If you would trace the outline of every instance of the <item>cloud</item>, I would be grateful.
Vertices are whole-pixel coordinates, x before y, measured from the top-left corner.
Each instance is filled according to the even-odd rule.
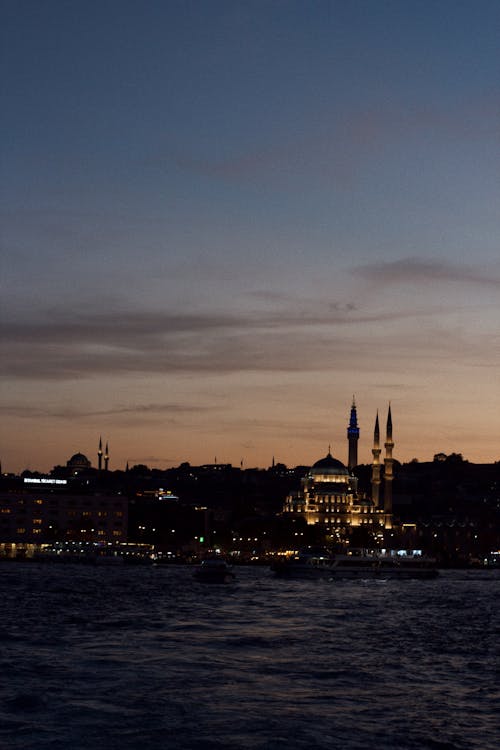
[[[5,417],[28,418],[44,418],[48,417],[67,420],[126,415],[143,415],[160,416],[190,413],[198,413],[202,411],[208,411],[213,407],[178,403],[163,404],[159,403],[151,404],[135,404],[127,406],[117,406],[111,409],[99,410],[87,410],[80,408],[70,407],[34,406],[23,404],[16,404],[0,405],[0,415]]]
[[[359,266],[352,270],[353,274],[372,282],[384,285],[402,283],[407,283],[411,284],[436,281],[443,282],[453,282],[478,284],[487,286],[500,287],[500,276],[484,274],[479,272],[472,266],[461,265],[446,261],[413,257],[392,261],[381,262]]]
[[[176,344],[175,349],[180,350],[184,341],[190,350],[185,352],[186,356],[195,354],[197,348],[192,345],[193,337],[197,337],[201,350],[211,338],[223,336],[244,336],[247,332],[280,331],[295,328],[309,328],[319,326],[343,325],[355,322],[353,317],[354,307],[349,306],[342,308],[335,304],[327,304],[320,310],[308,309],[308,302],[294,308],[262,313],[256,312],[246,314],[229,312],[181,314],[165,311],[154,312],[117,310],[113,312],[85,313],[53,310],[39,313],[35,319],[13,320],[5,325],[0,336],[3,345],[40,347],[45,345],[47,358],[62,352],[61,347],[68,352],[74,350],[98,358],[106,355],[127,358],[133,352],[149,353],[153,351],[157,354],[167,346]],[[358,315],[357,322],[378,319],[377,315]]]
[[[430,305],[420,309],[363,310],[350,303],[344,304],[327,300],[290,300],[279,309],[248,312],[215,312],[184,314],[169,311],[119,310],[101,312],[61,311],[53,309],[39,314],[37,318],[13,319],[3,330],[1,374],[18,378],[67,380],[108,375],[160,374],[226,374],[240,372],[308,372],[330,368],[346,372],[358,363],[370,361],[373,367],[380,355],[380,345],[398,347],[398,360],[414,357],[416,351],[428,352],[434,347],[439,356],[448,349],[427,334],[421,338],[414,325],[411,334],[411,347],[404,321],[427,318],[432,329],[434,311]],[[448,331],[447,342],[450,346],[456,338]],[[399,278],[408,276],[399,271]]]
[[[349,186],[372,156],[402,140],[408,145],[418,138],[431,139],[442,146],[454,141],[498,139],[497,110],[497,92],[488,92],[472,101],[434,107],[402,106],[397,108],[382,101],[370,108],[354,108],[340,111],[327,108],[311,113],[308,118],[297,123],[301,130],[291,131],[289,122],[284,126],[275,140],[264,140],[234,152],[222,153],[217,159],[210,155],[189,153],[169,142],[163,151],[150,160],[150,165],[169,167],[173,165],[183,171],[209,178],[232,182],[269,180],[277,176],[287,176],[298,172],[303,177],[306,172],[316,180],[333,177]]]

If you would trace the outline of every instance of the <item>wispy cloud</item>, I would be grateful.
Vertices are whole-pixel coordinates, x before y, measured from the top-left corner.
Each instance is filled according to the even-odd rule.
[[[441,282],[455,282],[500,287],[500,276],[478,272],[474,267],[446,261],[413,257],[409,258],[363,265],[353,268],[352,273],[357,276],[378,284],[391,284],[400,283],[411,284],[436,281]]]
[[[273,141],[264,139],[245,150],[223,153],[217,159],[210,155],[189,153],[171,143],[150,162],[156,166],[173,165],[181,170],[220,180],[232,181],[269,179],[281,175],[288,175],[298,172],[302,175],[308,173],[316,179],[334,176],[349,184],[359,171],[359,167],[376,152],[399,140],[409,141],[422,136],[437,142],[491,138],[498,139],[498,108],[496,91],[455,107],[436,106],[396,108],[382,103],[367,109],[353,109],[343,112],[327,110],[317,112],[308,120],[300,122],[300,134],[290,129]]]
[[[213,407],[179,403],[165,403],[133,404],[125,406],[118,405],[113,408],[101,410],[89,410],[72,406],[64,407],[54,407],[50,405],[36,406],[18,403],[0,405],[0,415],[7,417],[26,418],[52,418],[68,420],[91,418],[92,419],[105,417],[126,415],[143,416],[174,416],[179,414],[196,413],[208,411]]]
[[[166,311],[120,310],[88,313],[51,310],[32,318],[14,319],[2,331],[3,354],[0,371],[3,375],[32,379],[73,379],[111,374],[150,374],[201,373],[224,374],[238,372],[304,372],[334,367],[341,370],[352,368],[359,359],[377,358],[381,335],[387,348],[392,340],[399,347],[398,358],[404,360],[408,337],[402,330],[404,321],[427,318],[431,327],[435,311],[429,305],[419,309],[364,309],[353,304],[326,300],[289,300],[278,309],[257,310],[244,314],[230,311],[184,314]],[[395,281],[411,278],[411,271],[403,261],[404,272],[398,263],[388,271]],[[410,357],[418,347],[427,352],[432,345],[428,337],[421,340],[413,329]],[[378,279],[378,266],[364,267],[364,274]],[[410,266],[428,274],[434,267],[413,262]],[[158,411],[158,405],[146,406],[134,410]],[[123,405],[122,414],[127,411],[128,405]]]

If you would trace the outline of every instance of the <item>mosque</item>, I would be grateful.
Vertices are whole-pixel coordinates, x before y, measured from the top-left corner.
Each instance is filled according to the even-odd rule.
[[[381,474],[380,455],[380,432],[378,412],[375,423],[372,453],[371,497],[367,497],[358,492],[358,481],[353,472],[358,463],[357,448],[359,437],[356,405],[353,399],[347,431],[348,447],[348,465],[333,457],[329,448],[327,456],[317,461],[302,480],[300,490],[293,492],[285,499],[284,512],[304,517],[308,525],[319,524],[327,533],[340,540],[349,536],[350,528],[363,527],[374,533],[392,528],[392,514],[393,446],[391,409],[389,405],[386,427],[385,452],[383,478]],[[382,477],[384,482],[383,499],[380,496]]]
[[[88,471],[90,469],[92,469],[91,462],[84,454],[77,452],[66,462],[66,468],[71,476],[77,476]],[[107,442],[103,453],[102,437],[100,437],[97,455],[98,461],[98,471],[101,472],[102,470],[107,471],[109,470],[109,446]],[[103,458],[104,460],[104,467],[103,464]]]

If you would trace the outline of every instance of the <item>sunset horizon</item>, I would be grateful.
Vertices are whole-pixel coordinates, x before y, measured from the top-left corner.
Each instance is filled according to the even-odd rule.
[[[461,453],[468,462],[489,463],[500,460],[500,308],[498,95],[500,7],[498,3],[298,2],[138,2],[70,3],[4,2],[1,35],[3,52],[2,249],[1,463],[4,471],[48,470],[80,450],[93,461],[100,434],[110,441],[112,470],[139,463],[167,469],[184,461],[266,467],[274,459],[288,465],[311,464],[328,450],[347,461],[345,436],[353,393],[360,422],[359,460],[369,464],[375,416],[393,406],[395,459],[430,461],[435,453]]]

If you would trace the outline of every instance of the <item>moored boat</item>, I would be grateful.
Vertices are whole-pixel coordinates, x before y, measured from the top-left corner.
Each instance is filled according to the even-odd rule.
[[[327,552],[305,550],[290,558],[275,563],[270,567],[279,578],[320,578],[324,577],[334,579],[429,579],[434,578],[439,575],[434,559],[424,556],[418,551],[354,550],[347,553],[333,554]]]

